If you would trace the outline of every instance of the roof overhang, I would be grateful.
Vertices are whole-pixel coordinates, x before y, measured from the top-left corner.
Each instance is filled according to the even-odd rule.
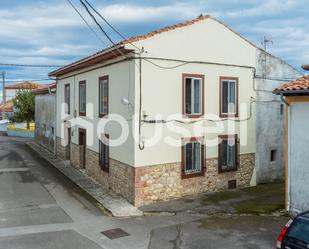
[[[119,45],[116,45],[110,48],[104,50],[92,55],[72,63],[49,73],[49,77],[58,77],[78,70],[93,66],[97,64],[103,63],[107,61],[127,54],[133,51],[132,49],[126,49],[123,44]]]
[[[273,93],[277,95],[290,96],[309,96],[309,90],[297,90],[281,91],[275,91],[277,90],[273,91]]]

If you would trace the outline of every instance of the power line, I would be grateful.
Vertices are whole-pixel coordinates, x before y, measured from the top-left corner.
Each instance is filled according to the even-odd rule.
[[[107,47],[108,47],[108,46],[102,38],[97,33],[91,26],[78,10],[70,0],[67,0],[72,7],[75,11],[80,17],[88,27],[99,40]]]
[[[45,79],[32,79],[18,80],[12,80],[8,79],[6,80],[7,82],[20,83],[27,81],[34,81],[38,82],[43,81],[51,81],[56,80],[51,78],[47,78]]]
[[[127,38],[123,35],[108,21],[107,20],[104,16],[93,7],[94,6],[90,4],[87,0],[82,0],[85,1],[88,6],[105,22],[113,31],[119,35],[122,39],[127,40]],[[140,50],[142,50],[134,44],[130,42],[129,42],[131,45]]]
[[[0,66],[16,67],[28,67],[43,68],[59,67],[61,67],[64,65],[43,65],[27,64],[21,64],[5,63],[0,63]]]
[[[91,12],[86,5],[82,0],[80,0],[81,4],[84,6],[85,10],[86,10],[93,20],[104,34],[110,42],[114,45],[116,45],[113,41],[109,36],[98,22]]]

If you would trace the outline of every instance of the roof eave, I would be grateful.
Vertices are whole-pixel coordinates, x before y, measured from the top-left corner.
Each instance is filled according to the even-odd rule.
[[[98,64],[108,60],[116,58],[123,55],[123,54],[127,54],[133,51],[132,49],[126,49],[124,44],[118,44],[101,52],[96,55],[92,55],[63,67],[49,73],[48,76],[51,77],[58,77],[74,71],[78,70]]]
[[[277,95],[290,96],[309,96],[309,89],[307,90],[274,90],[273,93]]]

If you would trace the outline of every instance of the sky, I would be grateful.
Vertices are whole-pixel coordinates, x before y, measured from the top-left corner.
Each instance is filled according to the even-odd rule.
[[[273,44],[269,44],[268,51],[284,60],[299,69],[301,64],[309,63],[309,0],[193,0],[189,1],[175,0],[125,0],[89,0],[124,36],[128,37],[148,32],[161,27],[192,19],[201,14],[209,14],[223,22],[259,47],[264,36],[273,40]],[[0,13],[0,63],[52,65],[64,65],[112,45],[102,36],[104,43],[93,34],[69,4],[67,0],[1,0]],[[12,67],[0,66],[0,71],[6,71],[6,77],[8,81],[19,80],[44,79],[48,78],[46,74],[56,68],[44,68]],[[86,18],[86,13],[78,0],[71,0]],[[104,26],[114,40],[119,42],[119,38],[111,30]],[[90,18],[86,19],[96,28]],[[46,83],[44,80],[39,83]]]

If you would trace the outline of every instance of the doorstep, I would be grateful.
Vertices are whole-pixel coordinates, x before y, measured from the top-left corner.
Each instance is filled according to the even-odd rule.
[[[70,180],[83,190],[88,195],[95,200],[114,217],[131,217],[142,216],[143,212],[138,209],[122,197],[118,195],[109,189],[103,186],[88,176],[80,170],[73,168],[68,161],[65,161],[58,158],[51,152],[35,142],[28,142],[27,145],[41,157],[49,162],[53,166],[57,169]]]

